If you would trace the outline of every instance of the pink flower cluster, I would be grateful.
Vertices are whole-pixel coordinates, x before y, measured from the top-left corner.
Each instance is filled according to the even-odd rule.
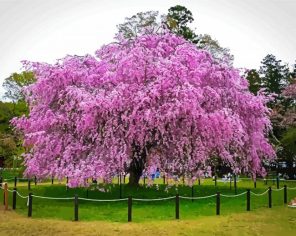
[[[96,57],[88,55],[82,57],[70,56],[58,61],[55,65],[25,62],[27,70],[33,70],[38,81],[25,89],[26,98],[30,105],[30,113],[28,117],[15,118],[12,122],[16,129],[24,133],[24,145],[30,150],[25,155],[26,175],[40,177],[55,176],[59,178],[69,176],[69,186],[73,187],[86,184],[86,178],[103,178],[106,182],[115,174],[124,171],[134,157],[132,148],[136,145],[147,153],[145,172],[153,172],[157,168],[169,175],[185,174],[189,178],[196,178],[211,172],[211,168],[217,159],[232,168],[235,173],[246,172],[254,176],[264,174],[263,161],[273,160],[275,153],[266,136],[270,128],[269,111],[265,104],[267,99],[262,95],[254,96],[248,90],[248,82],[240,76],[238,70],[225,64],[217,64],[207,51],[199,50],[196,46],[173,34],[166,33],[162,35],[144,35],[132,40],[124,40],[104,46],[96,52]]]

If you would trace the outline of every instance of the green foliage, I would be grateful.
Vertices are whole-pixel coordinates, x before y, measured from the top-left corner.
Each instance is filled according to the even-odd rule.
[[[188,25],[188,24],[193,22],[194,20],[192,13],[192,12],[185,7],[184,6],[176,5],[176,6],[169,8],[167,16],[167,24],[170,30],[174,33],[182,36],[189,41],[190,41],[195,44],[199,43],[198,35],[195,34],[194,30],[191,29]]]
[[[252,93],[256,95],[259,90],[260,90],[261,86],[261,79],[258,73],[255,69],[251,69],[253,70],[248,71],[246,78],[249,82],[249,89]]]
[[[3,86],[6,90],[4,97],[15,102],[17,101],[24,100],[24,97],[21,90],[22,90],[23,87],[31,84],[35,82],[35,80],[33,72],[27,72],[25,71],[21,73],[13,73],[10,77],[6,78],[3,84]]]
[[[282,64],[281,60],[277,60],[275,56],[271,54],[268,54],[263,60],[261,63],[262,65],[259,70],[259,73],[261,77],[262,81],[262,87],[266,89],[266,91],[270,93],[274,93],[279,95],[281,94],[284,87],[287,86],[288,82],[289,82],[290,74],[288,66]]]

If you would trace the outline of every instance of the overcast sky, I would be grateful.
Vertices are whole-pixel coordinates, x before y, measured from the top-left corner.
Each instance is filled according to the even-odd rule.
[[[163,14],[167,14],[167,9],[178,4],[186,7],[192,11],[195,21],[191,26],[196,29],[196,33],[207,33],[219,41],[222,46],[230,49],[235,58],[234,65],[238,67],[251,68],[259,68],[260,62],[265,55],[271,53],[283,61],[291,64],[295,62],[296,56],[296,0],[193,0],[189,1],[149,0],[14,0],[0,0],[0,83],[13,72],[18,72],[21,68],[21,60],[39,61],[52,63],[68,54],[83,55],[87,53],[91,54],[102,45],[111,42],[116,32],[116,25],[123,22],[125,17],[131,16],[138,12],[152,10],[156,10]],[[0,87],[0,99],[5,91]]]

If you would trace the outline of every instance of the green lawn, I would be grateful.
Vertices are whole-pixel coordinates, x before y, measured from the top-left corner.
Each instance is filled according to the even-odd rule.
[[[86,221],[100,220],[114,222],[127,222],[127,201],[113,202],[90,202],[79,199],[79,220]],[[165,221],[175,219],[175,199],[170,200],[147,202],[133,201],[133,206],[132,213],[134,222]],[[73,220],[74,216],[74,205],[73,200],[57,200],[41,199],[33,197],[33,218],[47,218],[52,219]],[[162,184],[162,179],[158,179],[152,187],[142,185],[137,188],[132,188],[127,185],[122,184],[122,190],[123,198],[130,196],[134,198],[141,198],[145,199],[158,198],[173,196],[177,193],[181,196],[191,196],[191,188],[180,184],[176,189],[175,185],[165,192],[166,185]],[[38,183],[36,187],[33,182],[31,185],[31,191],[28,191],[27,182],[18,182],[18,192],[26,196],[31,192],[36,195],[51,197],[73,197],[76,193],[80,197],[87,198],[87,190],[84,188],[78,188],[66,190],[64,183],[59,184],[56,180],[53,186],[49,181]],[[216,213],[216,197],[196,200],[180,199],[180,219],[189,220],[193,220],[203,216],[214,216]],[[195,182],[194,189],[194,196],[206,196],[221,192],[221,194],[230,195],[234,194],[233,183],[231,190],[229,183],[218,182],[216,188],[212,179],[207,179],[199,185]],[[232,198],[221,196],[221,215],[229,215],[235,213],[241,213],[246,211],[246,194],[238,197]],[[88,193],[88,198],[97,199],[119,199],[119,187],[115,178],[114,184],[106,186],[109,192],[101,192],[94,186],[89,188]],[[238,188],[237,193],[245,192],[247,188],[256,193],[262,193],[270,186],[276,190],[276,183],[270,180],[267,185],[262,181],[258,181],[256,190],[252,181],[246,180],[240,180],[237,184]],[[257,209],[268,207],[268,194],[261,196],[257,196],[251,195],[251,211]],[[272,191],[272,202],[273,206],[280,206],[284,207],[284,191]],[[27,199],[17,198],[17,207],[16,212],[22,215],[27,215]],[[280,189],[285,184],[290,187],[296,187],[296,182],[288,181],[280,181]],[[288,191],[288,202],[292,198],[296,197],[296,189]],[[9,193],[9,205],[12,206],[12,193]],[[8,182],[9,189],[13,189],[13,180]],[[3,203],[3,194],[0,194],[0,199]],[[98,184],[98,188],[103,188],[103,184]]]

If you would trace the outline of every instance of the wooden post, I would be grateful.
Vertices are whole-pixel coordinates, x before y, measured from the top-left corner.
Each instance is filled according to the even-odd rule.
[[[128,198],[128,222],[131,222],[132,220],[132,198],[130,195]]]
[[[4,183],[4,198],[5,206],[5,210],[8,210],[8,187],[7,183]]]
[[[247,211],[250,211],[250,189],[247,189]]]
[[[287,185],[284,185],[284,204],[287,204]]]
[[[268,205],[270,209],[272,206],[272,190],[270,186],[269,188],[268,194],[269,198],[269,202]]]
[[[179,194],[176,194],[176,198],[175,211],[176,215],[175,213],[176,216],[176,219],[179,219]]]
[[[14,180],[14,186],[16,189],[17,185],[17,177],[15,177]]]
[[[79,195],[75,194],[74,199],[74,221],[78,221],[78,196]]]
[[[278,175],[276,179],[277,183],[277,189],[279,189],[279,177]]]
[[[217,192],[216,197],[216,215],[220,215],[220,192]]]
[[[28,200],[28,217],[32,217],[32,199],[33,201],[32,193],[29,193]]]
[[[16,193],[17,189],[16,188],[12,189],[14,190],[13,193],[13,204],[12,205],[14,211],[16,208]]]

